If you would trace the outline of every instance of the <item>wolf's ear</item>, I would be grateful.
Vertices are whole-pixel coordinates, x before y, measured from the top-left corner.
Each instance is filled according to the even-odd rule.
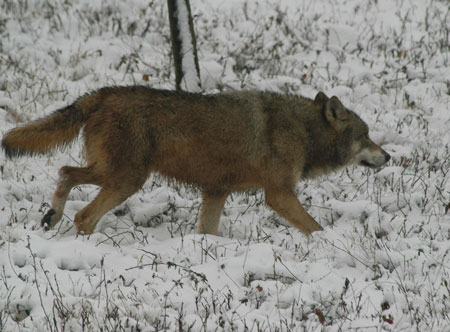
[[[346,122],[349,118],[349,114],[348,110],[347,110],[336,96],[332,96],[327,102],[325,110],[325,116],[328,122],[337,130],[343,130],[346,126]]]
[[[315,102],[325,106],[329,99],[322,91],[318,92],[314,100]]]

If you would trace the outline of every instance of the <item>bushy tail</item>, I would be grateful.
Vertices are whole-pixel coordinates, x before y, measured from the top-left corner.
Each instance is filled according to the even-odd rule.
[[[58,148],[66,146],[77,137],[79,132],[83,126],[90,113],[98,106],[98,96],[94,93],[81,98],[71,105],[56,111],[48,116],[15,128],[6,133],[2,140],[2,147],[9,158],[25,155],[44,154],[49,151]]]

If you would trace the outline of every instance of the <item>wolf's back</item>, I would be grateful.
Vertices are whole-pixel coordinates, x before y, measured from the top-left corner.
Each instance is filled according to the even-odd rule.
[[[6,133],[2,139],[1,145],[7,156],[11,158],[25,155],[44,154],[51,150],[66,146],[77,137],[79,132],[83,126],[90,113],[98,107],[98,94],[94,93],[80,98],[72,104],[56,111],[45,117],[15,128]]]

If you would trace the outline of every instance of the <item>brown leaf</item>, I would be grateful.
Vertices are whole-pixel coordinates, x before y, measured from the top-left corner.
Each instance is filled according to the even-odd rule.
[[[148,74],[144,74],[142,78],[145,82],[148,82],[149,80],[149,75]]]
[[[325,322],[325,317],[323,313],[320,309],[316,309],[315,312],[318,318],[320,323],[323,325]]]
[[[383,321],[387,323],[392,325],[394,323],[394,319],[393,319],[392,315],[383,315],[382,318]]]
[[[405,157],[401,157],[401,162],[403,167],[405,168],[407,167],[409,163],[409,159]]]

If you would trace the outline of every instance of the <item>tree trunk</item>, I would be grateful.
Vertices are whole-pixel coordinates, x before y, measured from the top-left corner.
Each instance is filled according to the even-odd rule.
[[[194,92],[201,92],[200,72],[197,53],[196,40],[193,24],[189,0],[167,0],[170,26],[171,33],[172,49],[175,71],[176,85],[176,89]]]

